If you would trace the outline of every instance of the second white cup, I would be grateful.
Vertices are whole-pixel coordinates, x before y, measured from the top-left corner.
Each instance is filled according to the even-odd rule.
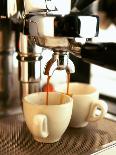
[[[89,84],[79,83],[74,82],[76,83],[71,82],[73,83],[69,83],[69,95],[72,96],[73,100],[73,110],[71,119],[70,124],[71,127],[83,127],[87,126],[89,122],[92,122],[97,121],[104,117],[107,112],[108,108],[107,103],[102,100],[99,99],[99,93],[95,87]],[[59,84],[59,85],[55,87],[55,91],[62,92],[62,93],[66,93],[67,91],[67,84]]]

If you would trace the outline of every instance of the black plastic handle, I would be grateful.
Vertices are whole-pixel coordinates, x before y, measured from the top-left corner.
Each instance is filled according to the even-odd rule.
[[[81,54],[82,58],[84,61],[98,65],[112,70],[116,70],[116,43],[98,43],[100,44],[92,43],[87,43],[83,45],[81,50]]]

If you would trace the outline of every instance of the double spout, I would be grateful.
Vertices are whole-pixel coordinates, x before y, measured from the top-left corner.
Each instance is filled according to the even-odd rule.
[[[74,73],[75,71],[75,67],[73,63],[69,58],[69,52],[58,51],[54,51],[54,52],[51,59],[48,61],[45,67],[45,69],[44,74],[50,76],[52,76],[55,70],[65,70],[69,72],[70,73]]]

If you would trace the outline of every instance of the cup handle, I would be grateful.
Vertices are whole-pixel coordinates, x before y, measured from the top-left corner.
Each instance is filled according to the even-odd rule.
[[[37,137],[40,136],[38,137],[44,138],[48,137],[48,127],[47,116],[43,114],[38,114],[34,116],[33,119],[33,131],[36,137],[37,135]]]
[[[92,121],[96,121],[104,117],[108,110],[108,106],[106,102],[102,100],[95,100],[97,101],[93,101],[95,102],[91,104],[89,113],[87,119],[87,121],[92,122]],[[99,112],[98,110],[99,108]],[[100,113],[97,113],[98,112]]]

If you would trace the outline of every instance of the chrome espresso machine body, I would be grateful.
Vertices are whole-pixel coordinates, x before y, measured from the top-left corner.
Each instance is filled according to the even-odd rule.
[[[11,17],[17,11],[16,7],[16,3],[13,4],[14,8],[11,8],[11,11],[9,7],[7,9],[7,4],[11,3],[9,2],[1,1],[0,4],[0,109],[6,108],[6,106],[12,104],[10,103],[14,100],[13,98],[13,94],[16,96],[18,92],[18,91],[16,88],[16,84],[14,80],[14,77],[16,72],[14,70],[13,60],[14,58],[14,54],[16,50],[16,41],[15,43],[16,38],[15,31],[13,27],[12,23],[10,19],[10,15]],[[8,10],[10,11],[7,11]]]
[[[48,49],[53,51],[52,57],[47,63],[45,67],[44,74],[51,76],[55,69],[61,70],[68,69],[70,73],[74,72],[74,67],[73,63],[69,59],[69,53],[73,53],[76,57],[81,58],[85,61],[106,67],[112,69],[116,70],[116,66],[115,55],[116,45],[113,43],[92,44],[87,40],[98,35],[99,29],[99,17],[92,15],[81,15],[81,10],[87,6],[95,0],[91,0],[87,1],[85,0],[75,1],[65,0],[61,1],[62,5],[64,3],[66,7],[59,5],[60,1],[58,0],[43,0],[39,1],[27,0],[12,0],[14,1],[6,0],[7,1],[2,0],[0,5],[2,9],[0,13],[0,38],[4,39],[6,41],[0,42],[0,48],[1,56],[3,52],[5,54],[2,55],[10,55],[10,51],[17,51],[18,67],[18,76],[20,83],[20,96],[21,98],[26,95],[37,91],[41,91],[41,83],[42,69],[41,71],[42,63],[42,53],[44,49]],[[9,31],[9,25],[6,24],[8,27],[4,30],[3,21],[9,20],[12,25]],[[76,38],[86,38],[87,42],[83,44],[77,41],[76,42]],[[3,75],[7,84],[9,77],[8,71],[1,75]],[[12,63],[12,60],[8,61],[8,57],[4,56],[4,59],[0,62]],[[0,74],[5,69],[1,64],[0,68],[2,68]],[[15,38],[13,38],[13,32],[11,35],[10,33],[15,31]],[[4,47],[8,47],[7,50],[3,48]],[[3,51],[8,51],[6,53]],[[5,70],[10,70],[9,68]],[[4,35],[1,34],[4,32]]]

